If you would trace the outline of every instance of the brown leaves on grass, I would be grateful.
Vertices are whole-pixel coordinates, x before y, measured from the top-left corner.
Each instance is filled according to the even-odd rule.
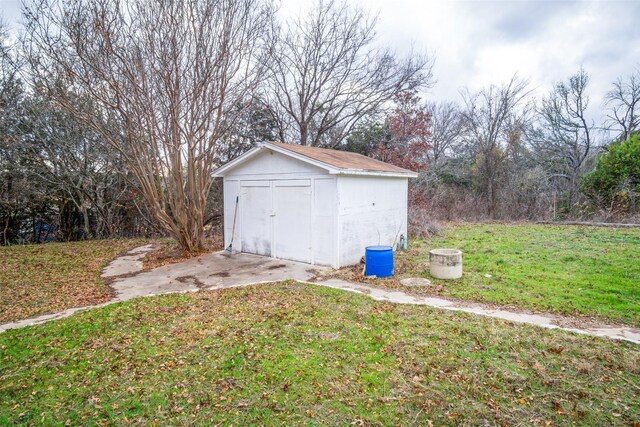
[[[110,289],[98,278],[104,265],[120,254],[140,244],[141,240],[103,240],[32,245],[0,247],[0,323],[8,322],[62,310],[67,308],[97,304],[108,301],[111,297]]]
[[[70,419],[74,426],[92,420],[118,424],[201,425],[228,424],[243,425],[358,424],[433,425],[552,425],[563,424],[624,425],[637,418],[636,391],[632,386],[639,374],[640,352],[633,346],[469,316],[420,307],[389,304],[338,291],[289,282],[255,287],[140,299],[81,314],[59,322],[0,335],[0,345],[13,345],[13,351],[0,353],[0,363],[5,369],[7,381],[0,383],[0,409],[11,420],[20,420],[20,414],[48,413],[43,425]],[[46,394],[50,386],[57,393],[55,403]]]
[[[143,261],[144,270],[148,270],[167,265],[182,262],[188,259],[201,256],[208,253],[222,250],[224,243],[222,235],[212,235],[214,236],[205,237],[204,242],[205,249],[201,252],[196,254],[187,252],[180,248],[178,244],[173,239],[164,239],[154,242],[156,249],[146,255]]]

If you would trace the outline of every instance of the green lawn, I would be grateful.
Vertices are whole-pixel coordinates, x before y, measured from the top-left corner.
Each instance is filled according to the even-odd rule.
[[[454,281],[433,280],[439,293],[446,296],[579,316],[590,316],[640,327],[640,229],[620,229],[593,227],[530,225],[463,225],[446,228],[439,237],[411,242],[411,250],[398,254],[399,277],[430,277],[427,266],[429,249],[438,248],[457,248],[463,251],[464,274],[462,279]],[[397,282],[379,281],[373,282],[385,286],[398,286]],[[414,292],[432,293],[434,289],[409,288]]]
[[[239,289],[139,299],[77,314],[64,320],[0,334],[0,424],[51,425],[209,425],[220,423],[231,425],[446,425],[632,425],[640,419],[640,346],[530,327],[460,313],[376,302],[364,296],[307,285],[284,283]]]
[[[110,299],[111,294],[108,288],[101,280],[99,276],[104,265],[121,253],[140,244],[142,240],[93,240],[89,241],[30,245],[0,246],[0,323],[12,321],[61,310],[72,307],[102,303]]]

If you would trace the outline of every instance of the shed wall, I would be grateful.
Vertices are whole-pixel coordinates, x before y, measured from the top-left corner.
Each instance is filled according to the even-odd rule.
[[[317,265],[330,266],[337,268],[337,255],[338,251],[337,238],[337,179],[333,177],[314,179],[313,192],[313,263]]]
[[[339,266],[353,265],[359,262],[365,251],[365,246],[378,245],[387,245],[392,246],[398,241],[401,234],[407,237],[407,202],[408,178],[371,177],[365,176],[339,176],[338,181],[338,226]]]

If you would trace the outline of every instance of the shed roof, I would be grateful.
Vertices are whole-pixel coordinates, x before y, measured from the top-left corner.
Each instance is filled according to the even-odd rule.
[[[269,149],[298,159],[325,169],[331,174],[371,175],[405,177],[416,177],[417,173],[391,164],[367,157],[361,154],[345,151],[277,142],[266,142],[214,171],[214,176],[223,176],[234,167],[248,160],[264,149]]]

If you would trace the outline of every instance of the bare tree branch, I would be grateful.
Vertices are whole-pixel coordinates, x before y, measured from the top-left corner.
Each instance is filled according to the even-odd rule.
[[[594,133],[595,123],[587,117],[589,98],[586,92],[589,81],[589,75],[581,68],[577,73],[570,77],[567,82],[558,82],[548,96],[542,100],[542,106],[538,109],[539,126],[532,134],[532,143],[535,149],[546,158],[547,166],[558,176],[568,176],[569,203],[570,207],[575,203],[579,188],[580,178],[584,164],[595,145]]]
[[[635,132],[640,131],[640,68],[625,79],[619,78],[612,84],[612,89],[607,93],[605,98],[608,109],[607,120],[608,128],[618,133],[618,139],[625,141]]]

